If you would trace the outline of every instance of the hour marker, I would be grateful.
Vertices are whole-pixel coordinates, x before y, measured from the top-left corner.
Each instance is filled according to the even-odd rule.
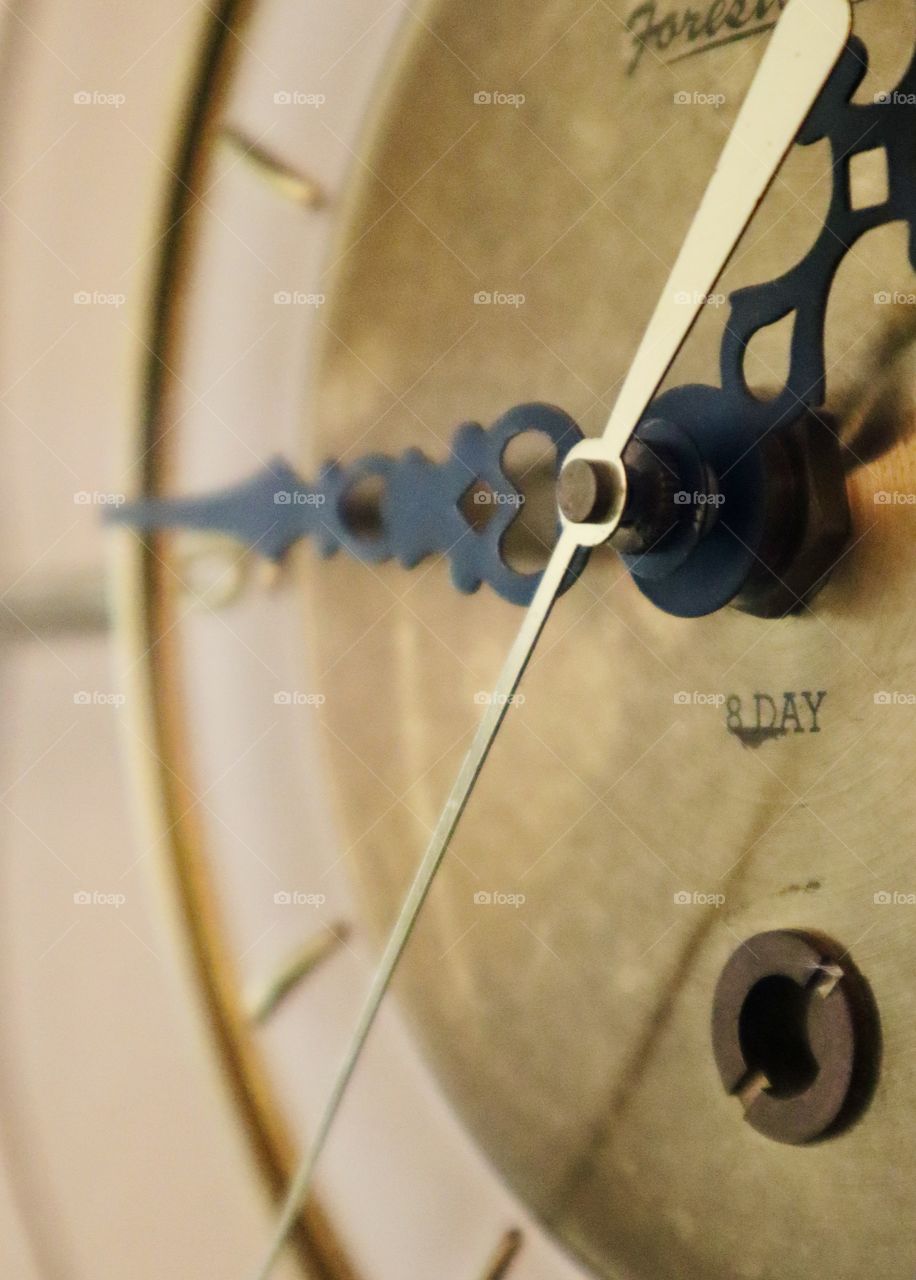
[[[292,955],[283,966],[249,1002],[249,1016],[254,1023],[263,1024],[270,1018],[285,998],[303,981],[319,968],[351,936],[348,924],[338,922],[326,928],[307,941],[303,947]],[[504,1272],[494,1272],[495,1276],[501,1276]]]
[[[482,1275],[481,1280],[503,1280],[508,1274],[521,1249],[523,1238],[521,1231],[517,1229],[507,1231],[497,1248],[491,1260]]]
[[[286,199],[313,210],[321,208],[325,202],[325,193],[316,181],[296,170],[240,131],[226,126],[220,134],[223,144]]]
[[[50,574],[30,576],[28,580],[9,586],[0,597],[0,640],[23,642],[69,635],[98,633],[108,629],[109,619],[106,585],[102,574],[93,569],[81,572],[71,570],[66,575]]]
[[[245,587],[248,567],[246,554],[232,541],[218,534],[212,535],[195,531],[184,536],[178,542],[174,571],[183,596],[187,602],[212,611],[227,607],[240,597]]]

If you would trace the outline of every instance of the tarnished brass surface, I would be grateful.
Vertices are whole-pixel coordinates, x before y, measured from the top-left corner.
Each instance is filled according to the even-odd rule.
[[[776,623],[728,611],[700,621],[679,621],[652,609],[606,552],[558,608],[466,816],[406,961],[399,989],[446,1090],[478,1141],[550,1228],[601,1276],[664,1280],[707,1277],[910,1277],[916,1267],[910,1119],[916,1106],[913,870],[911,850],[916,712],[914,505],[875,501],[876,492],[916,492],[913,402],[897,395],[875,420],[873,352],[906,324],[874,293],[913,290],[904,227],[865,240],[842,268],[829,319],[830,397],[850,413],[847,434],[862,460],[849,475],[854,540],[810,614]],[[321,387],[304,461],[416,445],[440,457],[453,425],[471,416],[487,422],[518,400],[553,400],[598,432],[758,60],[763,35],[670,63],[647,52],[632,75],[623,4],[433,4],[412,37],[401,75],[357,174],[329,283]],[[457,597],[442,565],[414,572],[302,556],[342,823],[366,909],[380,936],[392,919],[490,686],[518,623],[517,611],[488,595]],[[884,1029],[884,1061],[873,1105],[852,1132],[816,1148],[784,1148],[752,1132],[719,1084],[710,1044],[710,1005],[720,969],[741,940],[770,928],[815,929],[842,942],[872,986]],[[794,151],[723,283],[721,291],[786,270],[811,242],[831,190],[822,148]],[[911,54],[912,8],[895,0],[868,0],[855,10],[874,63],[862,97],[891,85]],[[709,306],[673,378],[713,381],[725,306]],[[749,373],[760,389],[778,382],[785,337],[778,327],[755,342]],[[784,718],[785,734],[754,732],[755,695]],[[526,96],[522,104],[474,103],[478,93]],[[516,304],[474,302],[477,292],[516,296]]]

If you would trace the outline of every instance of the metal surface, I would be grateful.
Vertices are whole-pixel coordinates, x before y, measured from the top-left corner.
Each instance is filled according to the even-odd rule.
[[[851,523],[846,487],[846,471],[855,463],[855,456],[843,450],[836,433],[836,425],[827,418],[807,414],[789,427],[771,433],[761,444],[766,468],[766,531],[757,552],[757,561],[734,603],[758,616],[777,618],[806,609],[840,560],[850,535]]]
[[[237,129],[225,126],[218,137],[230,153],[237,157],[249,168],[256,177],[269,183],[280,197],[300,205],[307,210],[316,210],[322,208],[326,201],[326,194],[315,180],[302,173],[298,172],[269,150]]]
[[[893,422],[850,478],[853,540],[811,614],[773,625],[733,611],[693,623],[660,615],[601,551],[527,674],[524,703],[507,722],[406,959],[399,990],[450,1096],[482,1146],[559,1237],[601,1277],[805,1277],[825,1271],[852,1280],[869,1268],[901,1280],[912,1271],[912,1193],[894,1172],[912,1159],[898,1119],[914,1105],[914,1081],[903,1057],[913,1049],[907,906],[874,906],[875,892],[908,888],[912,719],[905,705],[875,703],[878,691],[913,689],[911,524],[905,506],[875,504],[876,493],[912,490],[912,399],[902,396]],[[467,411],[467,386],[478,387],[475,416],[487,417],[530,392],[568,407],[593,432],[605,421],[610,388],[623,376],[763,42],[710,51],[666,70],[647,54],[632,78],[613,66],[628,9],[584,15],[576,4],[537,13],[519,3],[483,22],[481,7],[438,7],[379,129],[367,162],[392,190],[406,191],[467,127],[475,131],[411,191],[411,212],[390,203],[369,178],[354,194],[333,291],[317,421],[322,451],[343,451],[356,426],[390,447],[407,447],[448,413]],[[475,693],[488,687],[515,626],[510,609],[454,599],[430,580],[393,604],[394,576],[305,564],[302,583],[323,660],[330,667],[354,634],[367,637],[326,678],[333,731],[354,741],[385,789],[329,742],[347,838],[362,841],[349,859],[379,936],[384,935],[455,766],[453,736],[475,720]],[[739,1120],[717,1077],[709,1047],[708,1013],[719,972],[741,938],[789,923],[845,939],[874,984],[888,1039],[888,1065],[869,1113],[844,1139],[818,1148],[816,1177],[808,1153],[763,1140]],[[907,290],[910,280],[904,236],[865,238],[843,268],[827,317],[828,399],[861,389],[878,336],[896,317],[872,304],[875,289]],[[722,289],[778,277],[818,235],[831,184],[829,160],[817,145],[793,152]],[[856,9],[876,73],[866,93],[896,83],[909,55],[910,8],[875,0]],[[674,371],[678,382],[712,380],[725,314],[711,303]],[[525,86],[531,112],[473,111],[475,80]],[[746,374],[756,391],[782,379],[780,334],[762,332]],[[524,278],[529,302],[518,317],[470,306],[477,284],[513,287]],[[729,100],[717,111],[674,106],[674,94],[722,91]],[[375,370],[418,417],[393,425]],[[517,909],[475,904],[476,891],[525,895]],[[399,269],[425,253],[430,269],[413,285]],[[475,234],[452,196],[474,190]],[[854,1188],[835,1231],[836,1188]],[[492,163],[493,150],[512,159],[512,184]],[[857,447],[865,424],[844,421],[844,436]],[[801,692],[824,696],[815,723]],[[423,376],[452,342],[452,361]],[[362,667],[390,676],[381,692]],[[412,802],[390,812],[391,790]],[[684,197],[665,201],[670,180]]]
[[[249,1001],[249,1015],[254,1023],[265,1023],[270,1019],[285,999],[322,966],[350,937],[350,929],[344,922],[338,922],[320,932],[291,957],[279,972],[275,973]]]
[[[561,471],[557,488],[557,502],[560,513],[570,523],[583,523],[595,520],[603,522],[614,504],[614,485],[616,474],[605,462],[573,459]]]

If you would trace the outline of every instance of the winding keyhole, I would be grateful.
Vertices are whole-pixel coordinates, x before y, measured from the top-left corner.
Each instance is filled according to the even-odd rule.
[[[733,1112],[761,1134],[781,1143],[800,1145],[842,1133],[861,1116],[872,1098],[880,1066],[881,1042],[879,1014],[870,989],[850,957],[848,948],[819,933],[783,928],[760,933],[741,944],[726,963],[716,984],[712,1022],[713,1047],[719,1074],[727,1095],[738,1103]]]
[[[778,974],[765,977],[754,985],[747,996],[740,1013],[739,1034],[742,1051],[751,1074],[763,1073],[769,1083],[769,1092],[777,1098],[789,1098],[802,1093],[810,1087],[818,1073],[818,1064],[811,1052],[807,1031],[809,1004],[812,997],[812,988],[805,988],[791,978]]]

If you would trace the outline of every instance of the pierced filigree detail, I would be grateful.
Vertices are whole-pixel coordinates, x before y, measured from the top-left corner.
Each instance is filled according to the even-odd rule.
[[[729,400],[738,422],[767,430],[807,408],[819,408],[826,399],[825,322],[830,293],[838,269],[849,250],[865,233],[900,220],[910,225],[910,262],[916,270],[916,55],[894,91],[879,95],[873,103],[854,104],[850,100],[868,70],[868,53],[863,43],[853,36],[798,136],[799,145],[808,145],[826,139],[831,149],[832,193],[823,226],[807,254],[791,270],[771,281],[737,290],[730,297],[730,312],[720,351],[722,389]],[[795,312],[787,379],[779,395],[764,406],[749,392],[743,373],[744,354],[755,333]],[[855,207],[849,172],[856,157],[880,149],[885,152],[888,189],[886,201]]]
[[[502,461],[510,441],[531,430],[547,436],[554,446],[555,473],[582,435],[574,421],[560,410],[542,403],[515,406],[488,429],[468,422],[456,431],[448,458],[436,463],[414,448],[397,458],[373,453],[349,465],[326,463],[314,484],[306,484],[282,457],[274,460],[254,478],[211,495],[172,499],[149,499],[127,504],[111,513],[110,519],[146,532],[179,528],[226,534],[268,560],[278,562],[297,540],[311,536],[324,557],[341,550],[371,564],[394,559],[411,569],[428,557],[440,553],[448,559],[456,588],[470,594],[486,582],[508,602],[525,605],[532,598],[541,574],[520,572],[510,567],[502,552],[503,539],[522,510],[522,497],[507,475]],[[370,535],[348,511],[348,495],[369,478],[381,480],[382,494]],[[461,508],[467,492],[475,486],[490,495],[489,518],[476,529]],[[580,557],[568,575],[564,590],[577,578],[585,561]]]

